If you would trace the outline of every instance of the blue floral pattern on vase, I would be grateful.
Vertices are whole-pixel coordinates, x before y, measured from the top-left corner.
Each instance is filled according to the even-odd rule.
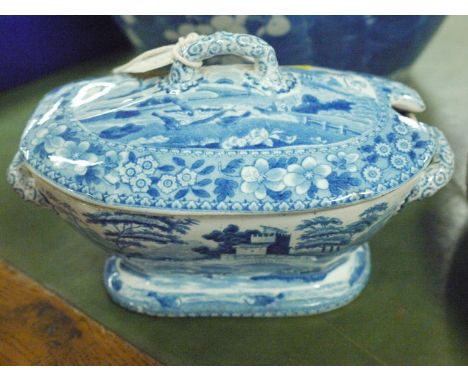
[[[116,20],[137,50],[145,50],[175,42],[180,38],[190,33],[209,34],[219,30],[224,30],[235,33],[249,33],[263,38],[276,49],[279,61],[287,65],[308,64],[345,70],[351,70],[386,75],[393,73],[397,70],[408,67],[421,52],[443,21],[444,16],[372,16],[368,15],[328,16],[239,15],[235,16],[219,15],[213,16],[192,15],[188,16],[116,16]],[[228,57],[221,57],[218,62],[232,63]]]

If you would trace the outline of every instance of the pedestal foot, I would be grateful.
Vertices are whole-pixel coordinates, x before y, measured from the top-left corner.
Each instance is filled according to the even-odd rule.
[[[110,256],[106,263],[104,277],[106,288],[114,301],[131,310],[156,316],[240,316],[251,317],[304,315],[321,313],[341,307],[357,297],[367,283],[370,270],[370,252],[367,243],[334,257],[307,257],[301,265],[301,260],[294,266],[285,266],[280,259],[274,265],[262,266],[258,264],[228,264],[224,261],[209,260],[184,263],[171,261],[161,262],[130,259],[117,255]]]

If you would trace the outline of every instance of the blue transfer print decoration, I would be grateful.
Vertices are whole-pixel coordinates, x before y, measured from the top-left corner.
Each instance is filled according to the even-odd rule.
[[[39,105],[23,134],[19,152],[9,167],[8,180],[23,198],[51,208],[71,223],[79,232],[113,253],[105,265],[105,286],[113,299],[131,310],[165,316],[256,316],[295,315],[319,313],[340,307],[355,298],[366,284],[370,269],[368,241],[405,203],[431,195],[447,183],[453,173],[453,155],[443,133],[413,119],[410,113],[422,111],[425,106],[417,94],[403,85],[375,77],[322,69],[307,70],[279,67],[273,49],[258,37],[220,32],[211,36],[192,36],[171,47],[157,51],[173,63],[168,77],[143,79],[124,74],[82,81],[51,91]],[[203,66],[202,61],[216,54],[236,53],[254,60],[257,65]]]
[[[224,272],[221,277],[207,273],[202,277],[195,277],[187,273],[179,273],[176,278],[163,271],[158,274],[148,274],[141,271],[144,264],[137,268],[127,267],[123,259],[117,256],[110,257],[107,262],[104,274],[107,289],[111,297],[121,305],[131,310],[152,315],[176,317],[181,316],[271,317],[276,316],[291,316],[321,313],[341,307],[355,298],[361,291],[368,280],[370,269],[368,245],[355,248],[351,253],[313,273],[305,273],[298,270],[294,273],[279,273],[251,275],[237,272],[233,273],[226,267],[220,268],[217,272]],[[327,276],[333,278],[334,272],[339,272],[340,267],[353,265],[350,278],[342,282],[327,282]],[[142,277],[143,283],[132,281]],[[249,289],[244,291],[245,285],[249,285]],[[149,291],[141,287],[145,284]],[[199,268],[194,264],[194,270]],[[220,295],[219,290],[225,291]],[[277,292],[283,288],[284,292]]]
[[[292,108],[293,111],[301,113],[312,114],[316,114],[323,110],[336,110],[351,111],[352,102],[347,101],[343,99],[340,99],[328,102],[321,103],[318,98],[312,95],[307,94],[302,97],[302,103],[299,105]]]
[[[345,248],[355,241],[355,237],[360,234],[369,230],[369,228],[379,221],[383,222],[382,216],[388,207],[387,203],[379,203],[363,211],[359,216],[361,219],[351,224],[345,225],[341,219],[334,217],[330,218],[326,217],[320,217],[304,220],[300,225],[296,227],[296,230],[302,232],[297,245],[295,249],[307,249],[310,253],[323,252],[338,252],[342,249]]]
[[[297,315],[319,313],[342,306],[354,298],[366,284],[369,271],[369,251],[367,245],[362,245],[395,211],[385,203],[376,204],[363,211],[355,222],[346,225],[336,217],[305,219],[290,231],[272,226],[254,225],[248,228],[233,224],[206,232],[202,235],[205,245],[194,246],[196,237],[192,236],[193,229],[207,229],[198,219],[170,216],[148,215],[112,211],[80,212],[51,193],[47,192],[41,197],[59,214],[65,217],[84,235],[106,248],[118,252],[108,260],[105,271],[106,286],[113,299],[132,310],[165,316],[218,316],[254,316]]]
[[[380,228],[393,211],[388,209],[386,203],[381,203],[361,212],[360,220],[346,226],[337,218],[305,220],[292,232],[268,226],[242,230],[238,225],[230,224],[222,229],[216,229],[203,235],[204,240],[213,244],[190,248],[200,256],[194,258],[188,255],[177,257],[168,253],[167,257],[144,252],[141,248],[119,246],[127,251],[128,255],[115,255],[108,260],[105,273],[108,291],[115,300],[130,309],[150,314],[174,316],[194,315],[199,316],[256,316],[294,315],[318,313],[339,307],[354,298],[365,285],[369,272],[369,254],[367,245],[354,246],[367,241],[369,232]],[[110,241],[118,241],[116,232],[125,232],[126,218],[117,214],[114,219],[109,217],[93,219],[93,224],[115,227],[104,233],[112,236]],[[147,228],[162,225],[157,219],[142,216],[132,226],[136,231],[127,233],[134,237],[142,236],[145,244]],[[187,233],[196,221],[184,222],[174,219],[168,226],[182,228],[180,232]],[[180,245],[190,246],[190,243],[176,238],[174,242],[180,246],[178,252],[184,253]],[[295,246],[291,242],[292,235],[300,235]],[[335,278],[344,269],[348,276]],[[337,233],[342,228],[343,236]]]
[[[217,52],[241,54],[259,60],[260,68],[233,65],[194,68],[177,61],[173,64],[170,77],[141,79],[126,75],[114,75],[67,85],[52,92],[42,101],[30,121],[21,144],[22,155],[36,173],[80,197],[104,204],[177,210],[264,212],[314,209],[351,203],[387,192],[406,182],[427,166],[435,148],[432,129],[401,114],[390,106],[405,103],[409,111],[422,110],[425,106],[415,92],[401,84],[375,77],[322,69],[305,70],[278,66],[272,48],[256,37],[220,32],[216,35],[203,37],[183,47],[180,53],[188,62],[197,62]]]
[[[165,244],[185,244],[181,237],[189,231],[191,226],[198,223],[196,219],[186,218],[179,219],[165,216],[137,215],[115,212],[103,212],[101,213],[88,213],[84,214],[87,223],[107,227],[103,232],[104,238],[113,243],[116,249],[120,251],[130,247],[134,249],[147,247],[150,243],[162,245]]]

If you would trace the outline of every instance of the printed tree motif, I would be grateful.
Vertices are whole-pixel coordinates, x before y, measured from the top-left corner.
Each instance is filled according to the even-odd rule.
[[[345,231],[342,226],[343,222],[337,218],[318,217],[313,219],[304,220],[301,224],[296,227],[296,230],[304,231],[299,239],[300,241],[296,247],[297,250],[306,249],[310,249],[314,251],[326,252],[330,252],[338,250],[343,246],[350,243],[352,236],[350,233]]]
[[[50,192],[46,191],[47,192],[41,194],[48,206],[57,214],[65,219],[73,228],[84,236],[97,243],[105,246],[105,242],[104,244],[103,241],[95,231],[87,227],[87,224],[82,222],[80,214],[69,204],[65,202],[58,198]]]
[[[217,242],[219,247],[213,249],[206,246],[192,248],[192,250],[198,253],[213,256],[218,256],[222,254],[235,254],[235,246],[239,244],[245,244],[250,242],[251,235],[256,234],[260,234],[260,230],[252,230],[240,231],[237,225],[231,224],[221,231],[219,230],[215,230],[210,233],[203,235],[203,238]]]
[[[51,207],[54,212],[59,215],[67,218],[74,223],[78,221],[77,216],[77,212],[67,203],[59,199],[50,192],[46,191],[47,192],[41,194],[46,204]]]
[[[381,203],[367,209],[359,215],[361,219],[348,225],[343,226],[343,222],[337,218],[319,217],[312,219],[305,220],[295,228],[299,231],[304,231],[299,238],[299,242],[296,246],[296,250],[309,249],[313,252],[331,252],[340,250],[343,247],[351,243],[355,235],[364,232],[381,218],[382,215],[387,208],[387,203]]]
[[[376,221],[377,221],[383,211],[384,212],[387,208],[387,203],[381,203],[367,209],[359,215],[368,225],[372,224]]]
[[[303,113],[312,114],[316,114],[324,110],[339,110],[349,112],[353,103],[343,99],[334,100],[329,102],[321,102],[318,98],[314,96],[309,94],[305,94],[302,98],[302,103],[299,105],[292,108],[293,111]]]
[[[353,234],[360,233],[365,231],[371,226],[379,220],[382,214],[387,208],[387,203],[380,203],[365,210],[359,215],[361,219],[349,225],[347,228],[348,231],[353,232]]]
[[[158,216],[140,215],[120,213],[101,212],[84,214],[88,223],[109,227],[103,232],[106,239],[114,243],[119,250],[131,247],[145,248],[149,243],[164,244],[182,244],[186,243],[180,237],[190,231],[191,225],[198,224],[197,220],[189,218],[180,219],[164,216]]]

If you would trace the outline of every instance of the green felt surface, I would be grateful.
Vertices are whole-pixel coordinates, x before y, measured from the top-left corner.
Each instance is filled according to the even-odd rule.
[[[341,365],[421,365],[468,364],[468,245],[464,231],[467,210],[465,183],[468,111],[465,100],[468,93],[468,51],[465,40],[468,30],[468,17],[452,17],[447,19],[430,45],[406,76],[405,81],[420,91],[430,107],[420,119],[439,127],[446,133],[456,152],[457,166],[455,179],[441,192],[431,199],[412,204],[394,218],[371,242],[373,270],[368,286],[357,300],[339,310],[316,316],[290,318],[250,319],[228,318],[155,318],[129,312],[111,302],[107,296],[101,281],[105,253],[78,234],[50,211],[22,201],[8,186],[3,174],[0,178],[0,256],[130,342],[166,364],[274,364]],[[124,55],[97,62],[87,63],[15,89],[0,94],[0,173],[4,174],[17,146],[21,133],[30,114],[45,92],[68,81],[101,74],[125,60]]]

